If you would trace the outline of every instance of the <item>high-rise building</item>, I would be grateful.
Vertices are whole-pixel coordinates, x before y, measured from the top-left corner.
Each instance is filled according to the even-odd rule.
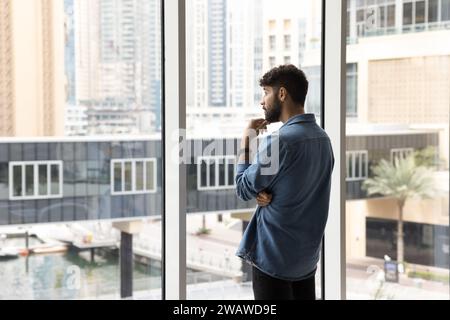
[[[89,133],[149,133],[160,129],[160,117],[155,116],[160,114],[161,100],[161,71],[160,0],[97,0],[95,1],[77,1],[75,8],[76,55],[77,93],[77,103],[87,107]],[[150,121],[142,121],[141,117]]]
[[[287,0],[283,3],[292,9],[288,11],[277,5],[277,3],[266,0],[262,26],[263,33],[262,64],[264,73],[276,66],[287,64],[292,64],[302,69],[306,74],[310,82],[309,94],[306,103],[306,111],[318,114],[320,109],[320,94],[316,94],[320,88],[315,84],[314,79],[320,80],[320,69],[317,65],[311,68],[304,68],[305,51],[308,47],[320,45],[320,27],[318,37],[312,35],[312,27],[321,20],[306,18],[305,10],[316,10],[320,13],[320,2],[314,1],[305,1]],[[320,63],[320,54],[319,57],[319,65]]]
[[[227,79],[226,67],[228,58],[226,40],[227,39],[226,18],[227,7],[226,0],[208,0],[208,16],[208,67],[209,71],[208,92],[208,98],[209,106],[216,107],[225,107],[226,105],[227,85],[226,87]]]
[[[64,87],[64,32],[62,27],[64,22],[64,9],[62,1],[39,0],[34,1],[18,0],[2,0],[0,4],[0,136],[28,136],[29,137],[63,135],[64,101],[65,92]]]
[[[74,0],[64,0],[65,24],[64,22],[65,32],[65,48],[64,53],[65,65],[64,63],[66,80],[65,82],[66,94],[66,102],[71,105],[75,105],[76,95],[76,90],[75,92],[76,84],[75,59],[75,48],[74,15],[73,16],[74,8]]]
[[[187,62],[186,67],[188,80],[187,83],[187,101],[188,109],[198,108],[206,108],[208,104],[208,94],[207,90],[208,76],[208,49],[207,45],[208,31],[207,8],[208,3],[207,0],[188,0],[186,7],[186,13],[187,17],[186,22],[187,26],[186,31],[186,44],[187,48],[186,57]]]
[[[268,70],[278,65],[288,64],[292,64],[300,67],[302,63],[303,54],[300,50],[305,47],[305,28],[301,27],[305,25],[304,19],[301,14],[300,6],[303,6],[303,2],[297,3],[290,1],[293,9],[288,12],[278,7],[274,4],[267,4],[266,8],[269,9],[264,11],[263,32],[263,69]]]
[[[227,133],[234,132],[234,128],[240,131],[250,117],[260,116],[261,109],[257,107],[261,97],[261,90],[258,86],[262,71],[262,1],[250,0],[242,2],[234,0],[189,0],[187,4],[187,106],[187,124],[190,132],[206,131],[208,134],[217,129]]]
[[[254,108],[257,106],[261,96],[261,89],[255,83],[261,76],[262,68],[261,64],[262,58],[262,29],[261,27],[262,5],[260,1],[251,1],[227,0],[227,36],[226,47],[228,54],[226,69],[227,73],[227,106],[237,108]],[[259,96],[255,99],[254,89],[258,92]]]

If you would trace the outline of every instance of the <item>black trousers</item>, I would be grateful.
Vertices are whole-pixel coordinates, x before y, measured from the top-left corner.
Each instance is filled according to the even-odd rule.
[[[255,300],[315,300],[315,272],[306,279],[297,281],[288,281],[274,278],[264,273],[254,266],[252,270],[253,289]]]

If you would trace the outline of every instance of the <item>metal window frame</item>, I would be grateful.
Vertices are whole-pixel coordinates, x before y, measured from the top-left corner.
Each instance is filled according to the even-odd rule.
[[[338,0],[328,1],[322,0],[322,102],[321,119],[323,128],[327,131],[332,143],[335,159],[335,163],[332,176],[330,202],[330,210],[324,237],[322,255],[323,266],[322,275],[322,296],[324,300],[346,300],[346,262],[345,239],[345,212],[346,190],[345,180],[346,174],[346,145],[346,40],[347,0]]]
[[[9,176],[9,200],[12,201],[28,200],[49,199],[54,199],[63,198],[63,174],[64,176],[63,167],[63,161],[59,160],[41,160],[37,161],[13,161],[9,162],[8,166]],[[38,172],[39,168],[39,165],[47,165],[47,195],[39,195],[39,176]],[[33,165],[33,196],[27,196],[25,193],[26,186],[25,183],[25,165]],[[13,171],[14,167],[21,167],[22,181],[22,195],[18,196],[14,196],[14,186]],[[51,165],[57,165],[59,170],[58,183],[58,194],[51,194]]]
[[[181,150],[181,143],[186,143],[182,133],[186,128],[186,37],[185,32],[186,2],[175,0],[161,0],[161,35],[162,51],[161,56],[162,82],[162,118],[163,122],[162,131],[162,246],[162,299],[177,300],[186,300],[186,201],[187,197],[186,182],[186,166],[184,161],[172,159],[171,155],[173,150]]]

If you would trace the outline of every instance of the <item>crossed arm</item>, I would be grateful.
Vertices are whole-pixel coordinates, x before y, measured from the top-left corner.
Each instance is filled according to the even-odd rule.
[[[267,188],[275,176],[275,174],[262,174],[261,169],[262,165],[258,155],[254,163],[250,165],[250,145],[253,139],[255,139],[259,132],[266,129],[267,122],[263,119],[255,119],[250,121],[250,122],[244,133],[241,143],[238,170],[236,178],[236,192],[239,198],[245,201],[255,198],[259,206],[266,206],[270,204],[272,200],[272,195],[267,190]],[[270,148],[270,143],[267,143],[266,148]]]

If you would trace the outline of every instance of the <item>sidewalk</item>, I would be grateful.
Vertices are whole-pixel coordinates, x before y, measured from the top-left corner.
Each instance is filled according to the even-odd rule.
[[[384,263],[383,259],[367,258],[355,259],[347,261],[346,277],[347,281],[347,293],[348,299],[374,299],[376,295],[378,299],[419,299],[423,300],[430,299],[449,299],[449,285],[434,281],[410,278],[405,275],[400,275],[400,279],[399,283],[394,283],[384,282]],[[205,256],[212,255],[225,259],[227,257],[237,263],[242,262],[234,254],[238,246],[242,236],[242,224],[238,220],[237,222],[225,215],[222,223],[217,221],[217,216],[213,214],[206,215],[206,228],[211,229],[209,234],[196,235],[196,233],[202,226],[202,215],[188,215],[187,223],[187,244],[188,252],[203,252]],[[156,232],[160,232],[160,223],[152,223],[152,232],[156,237]],[[161,237],[158,233],[157,237]]]

